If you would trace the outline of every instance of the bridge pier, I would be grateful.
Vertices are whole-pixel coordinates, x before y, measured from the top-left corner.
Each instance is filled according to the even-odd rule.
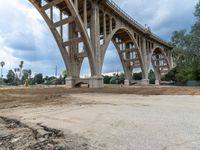
[[[100,88],[104,87],[103,80],[103,78],[101,77],[92,77],[90,78],[67,78],[66,81],[66,87],[71,88],[78,87],[82,84],[88,84],[88,87],[91,88]]]
[[[160,80],[155,80],[155,85],[160,85]]]
[[[128,86],[131,85],[131,81],[129,80],[125,80],[124,83],[124,85]]]

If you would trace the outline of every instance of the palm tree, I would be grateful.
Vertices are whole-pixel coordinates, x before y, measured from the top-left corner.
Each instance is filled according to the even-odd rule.
[[[15,76],[16,79],[17,77],[17,68],[14,68]]]
[[[0,62],[1,68],[1,80],[3,77],[3,67],[5,66],[5,62],[3,61]]]
[[[18,78],[18,72],[21,70],[18,68],[14,68],[15,76],[16,81]]]
[[[30,80],[32,72],[30,68],[28,71],[29,77]]]
[[[24,62],[25,61],[20,61],[20,65],[19,66],[20,70],[20,74],[19,77],[21,81],[22,74],[22,70]]]

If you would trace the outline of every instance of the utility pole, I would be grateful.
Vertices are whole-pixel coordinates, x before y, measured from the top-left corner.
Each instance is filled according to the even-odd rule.
[[[57,72],[58,68],[56,64],[55,71],[55,75],[57,79],[57,74],[58,70]]]
[[[55,82],[55,86],[57,86],[57,74],[58,70],[57,72],[58,68],[56,64],[55,71],[55,75],[56,79]]]
[[[1,78],[0,79],[2,84],[3,80],[3,68],[1,68]]]
[[[5,64],[5,62],[3,61],[0,62],[1,68],[1,81],[3,81],[3,68]]]

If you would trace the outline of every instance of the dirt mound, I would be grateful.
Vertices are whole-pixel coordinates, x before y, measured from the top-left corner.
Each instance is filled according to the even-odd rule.
[[[0,117],[0,149],[19,150],[71,150],[76,149],[83,150],[87,150],[89,145],[86,139],[79,137],[75,135],[70,135],[68,136],[64,135],[62,131],[55,129],[49,128],[40,124],[35,125],[32,127],[22,123],[20,121],[13,119],[9,119],[4,117]]]

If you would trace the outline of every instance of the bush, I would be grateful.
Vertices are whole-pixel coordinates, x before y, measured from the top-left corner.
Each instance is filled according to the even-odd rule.
[[[194,60],[190,62],[191,63],[187,62],[178,64],[177,67],[176,67],[169,72],[169,73],[164,76],[163,80],[168,81],[185,82],[189,81],[190,80],[195,80],[200,81],[200,60]]]
[[[110,80],[110,84],[124,84],[124,79],[125,81],[124,77],[118,76],[120,77],[116,76],[118,77],[112,77]]]
[[[133,76],[133,80],[142,80],[142,72],[138,72],[140,73],[134,73]]]
[[[112,77],[108,76],[103,76],[104,85],[105,84],[110,84],[110,81]]]

